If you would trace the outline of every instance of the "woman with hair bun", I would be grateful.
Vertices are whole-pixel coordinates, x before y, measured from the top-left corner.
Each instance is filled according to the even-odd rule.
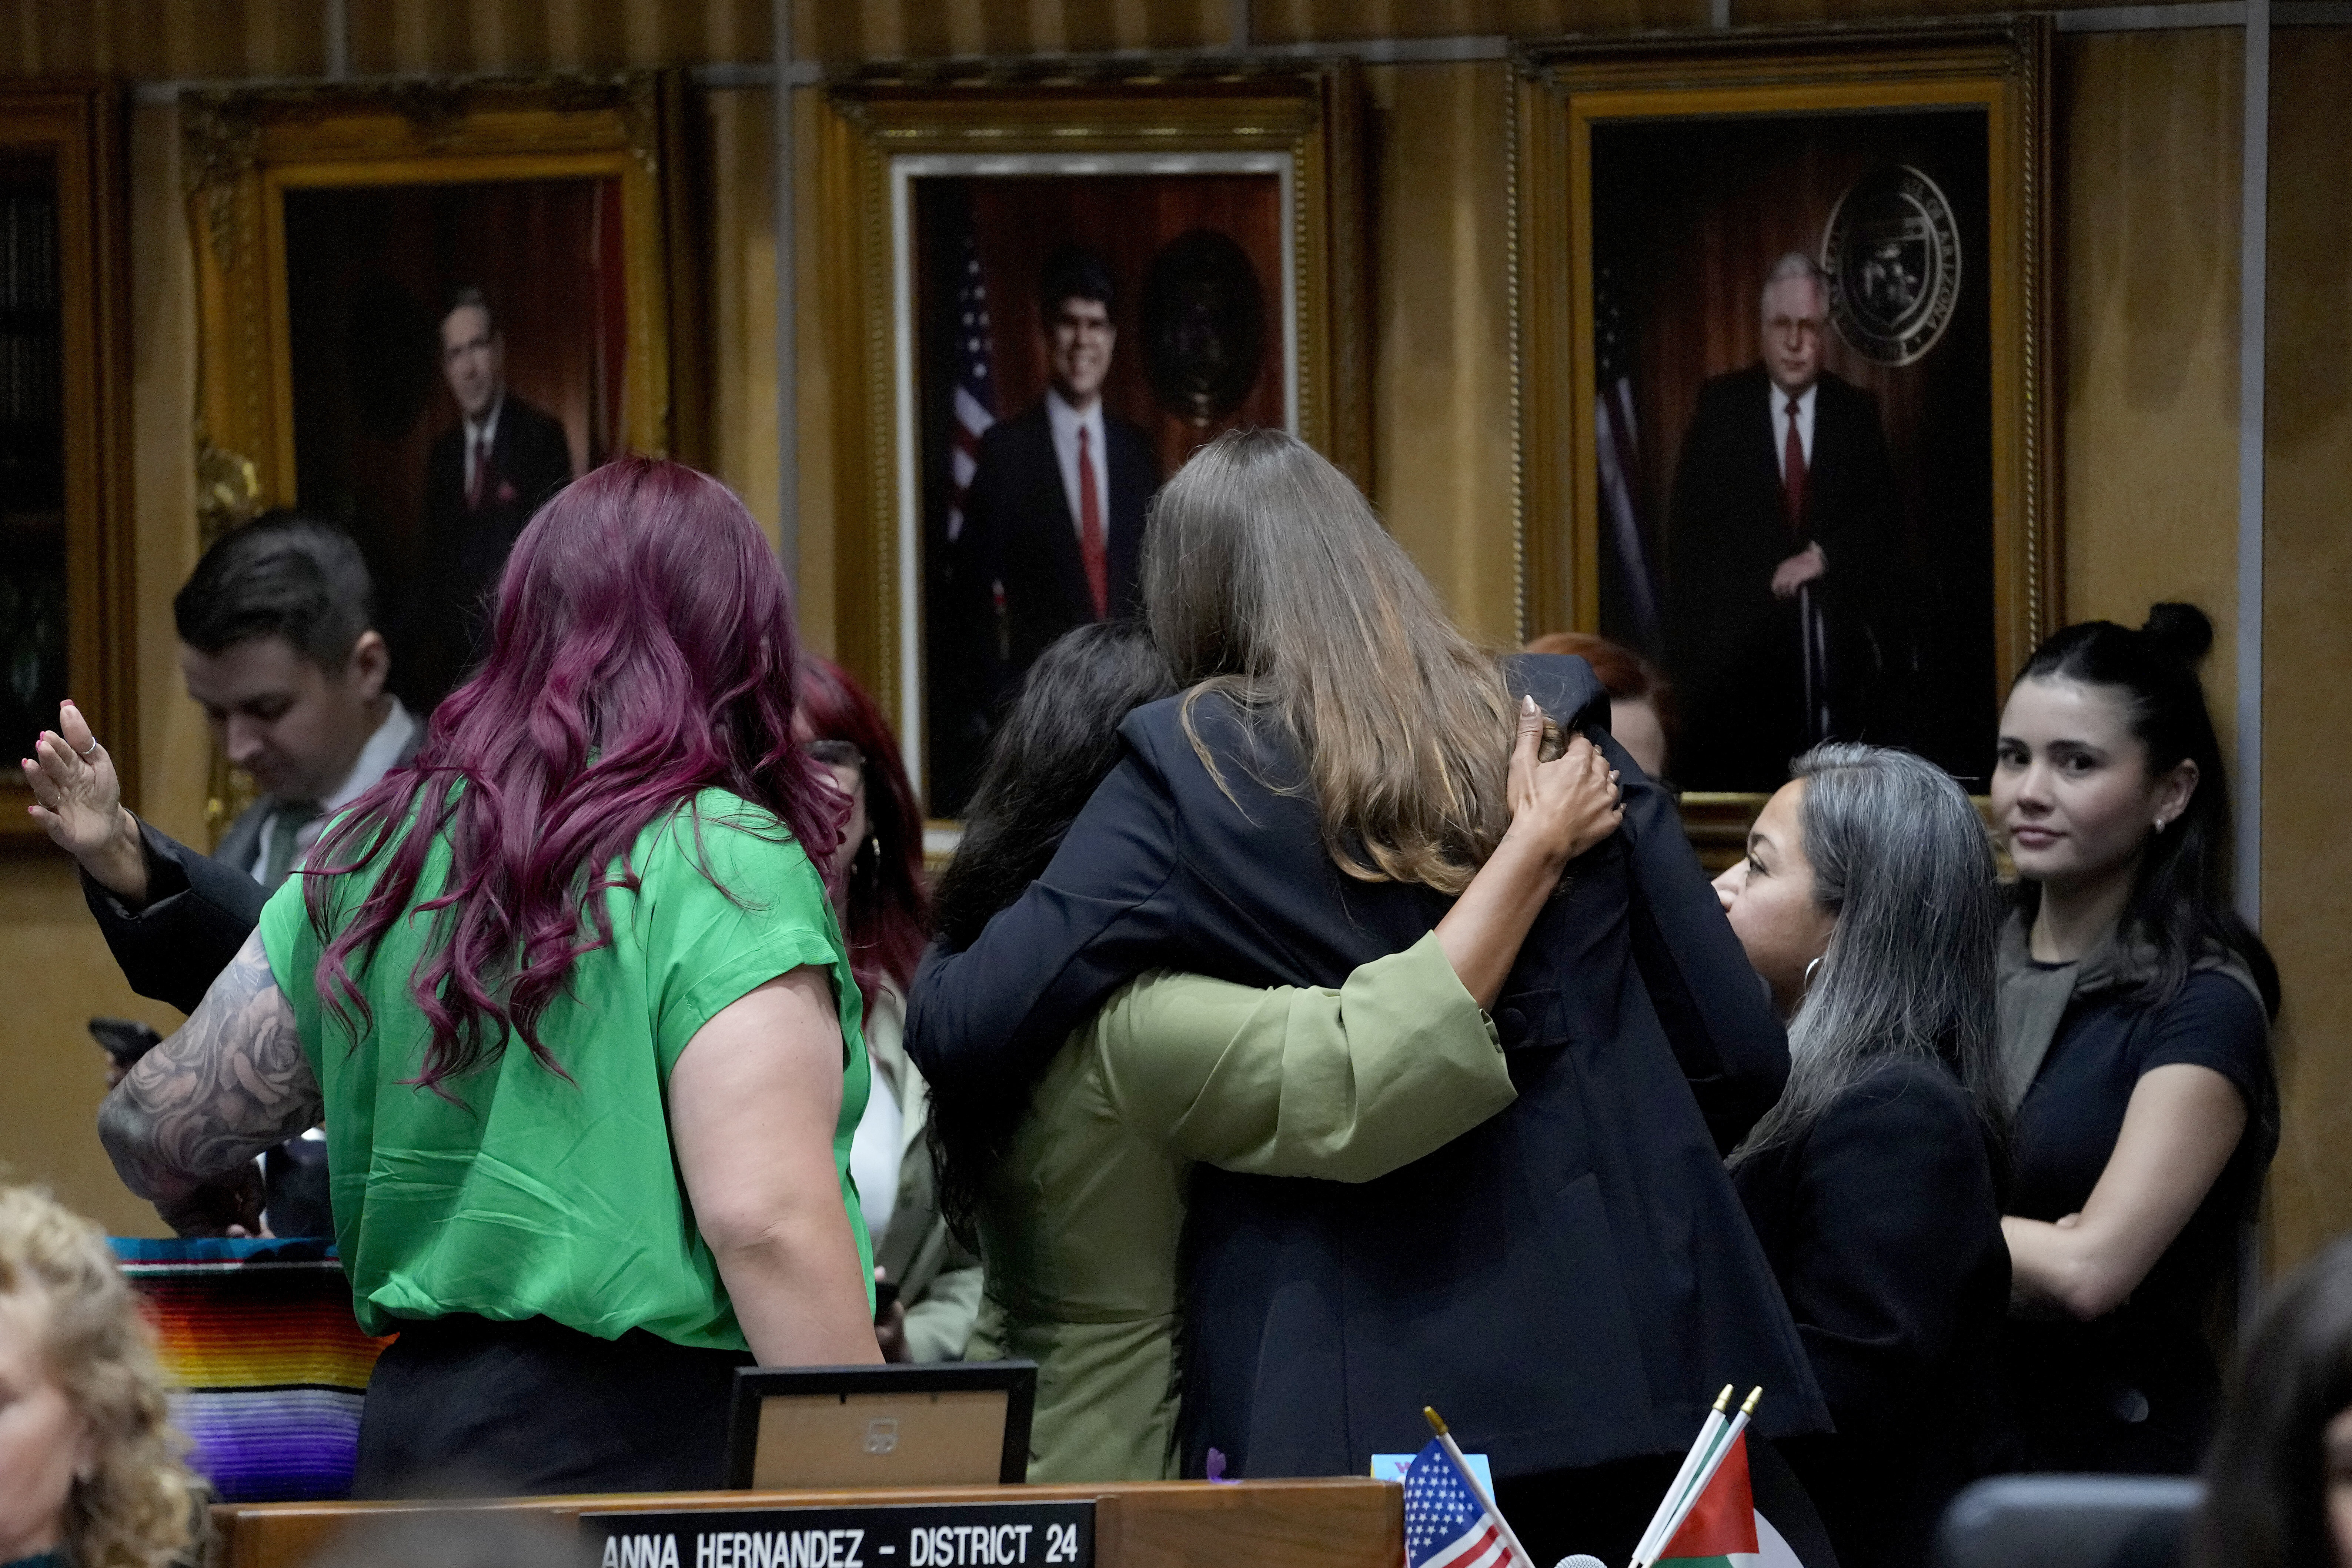
[[[168,1425],[166,1397],[148,1329],[99,1228],[30,1187],[0,1187],[0,1563],[10,1568],[159,1568],[189,1556],[200,1513],[200,1481],[182,1462],[183,1442]]]
[[[1991,800],[2019,878],[2018,897],[2000,942],[1999,995],[2003,1095],[2013,1114],[2014,1184],[2004,1226],[2013,1265],[2012,1388],[2031,1468],[2184,1474],[2197,1466],[2213,1422],[2220,1380],[2204,1324],[2233,1271],[2277,1140],[2276,1089],[2267,1035],[2280,1002],[2276,969],[2263,943],[2230,907],[2227,890],[2231,817],[2223,763],[2197,673],[2212,629],[2193,605],[2157,605],[2141,629],[2099,621],[2064,628],[2038,648],[2015,683],[2002,716]]]

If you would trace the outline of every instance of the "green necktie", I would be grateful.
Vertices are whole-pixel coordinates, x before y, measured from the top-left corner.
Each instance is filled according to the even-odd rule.
[[[265,889],[273,891],[282,884],[299,858],[298,833],[320,815],[316,805],[307,802],[284,802],[274,807],[269,817],[268,847],[260,880]]]

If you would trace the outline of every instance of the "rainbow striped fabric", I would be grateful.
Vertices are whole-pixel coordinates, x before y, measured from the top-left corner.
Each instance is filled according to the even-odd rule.
[[[195,1444],[191,1463],[212,1481],[223,1501],[310,1500],[348,1496],[364,1391],[376,1357],[389,1342],[363,1335],[353,1318],[349,1287],[331,1245],[315,1241],[114,1238],[115,1254],[157,1331],[164,1372],[174,1385],[174,1419]]]

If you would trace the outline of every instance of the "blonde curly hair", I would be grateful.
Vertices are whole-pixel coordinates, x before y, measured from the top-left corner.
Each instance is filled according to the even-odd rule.
[[[75,1568],[162,1568],[188,1554],[201,1519],[202,1483],[182,1460],[186,1443],[169,1424],[165,1392],[150,1331],[99,1226],[58,1205],[46,1192],[25,1186],[0,1186],[0,1298],[28,1306],[50,1375],[91,1431],[96,1458],[93,1474],[77,1480],[69,1495],[63,1548]]]

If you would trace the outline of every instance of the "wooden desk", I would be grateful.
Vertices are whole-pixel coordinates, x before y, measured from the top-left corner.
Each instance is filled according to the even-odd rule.
[[[356,1519],[390,1511],[463,1512],[485,1510],[535,1514],[567,1524],[584,1511],[665,1511],[699,1508],[760,1509],[953,1502],[1096,1500],[1095,1552],[1097,1568],[1399,1568],[1402,1562],[1402,1488],[1361,1478],[1234,1483],[1177,1482],[850,1491],[724,1492],[523,1499],[462,1502],[226,1504],[213,1510],[221,1542],[216,1568],[301,1568],[337,1531]]]

